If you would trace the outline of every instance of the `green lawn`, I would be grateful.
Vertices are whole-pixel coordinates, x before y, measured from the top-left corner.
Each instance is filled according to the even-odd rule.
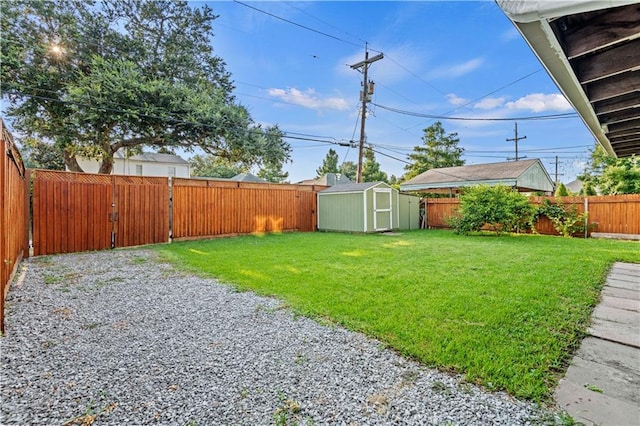
[[[632,242],[526,235],[500,236],[459,236],[447,231],[408,231],[396,236],[328,233],[294,233],[260,236],[251,236],[169,244],[157,247],[163,257],[183,267],[262,294],[275,295],[301,314],[330,320],[375,337],[391,347],[430,366],[465,374],[467,379],[495,390],[505,390],[518,397],[545,401],[565,368],[588,323],[591,310],[597,302],[608,269],[615,260],[640,263],[640,243]]]

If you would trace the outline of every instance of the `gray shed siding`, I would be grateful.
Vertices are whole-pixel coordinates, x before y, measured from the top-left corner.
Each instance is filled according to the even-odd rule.
[[[540,165],[536,163],[526,170],[517,180],[517,184],[519,187],[530,188],[535,188],[542,191],[553,192],[553,183],[545,170]]]
[[[353,232],[366,232],[365,229],[363,209],[364,209],[363,193],[346,193],[344,194],[318,194],[318,229],[323,230],[327,230]]]
[[[404,194],[398,194],[398,210],[397,208],[398,226],[398,230],[412,230],[420,228],[419,210],[420,206],[420,198],[415,196]]]

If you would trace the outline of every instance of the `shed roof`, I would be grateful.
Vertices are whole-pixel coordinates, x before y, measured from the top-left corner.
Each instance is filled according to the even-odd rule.
[[[382,185],[388,187],[390,186],[383,182],[365,182],[363,183],[350,183],[332,186],[319,192],[320,194],[335,193],[350,193],[361,192],[373,187]]]
[[[174,154],[156,153],[145,152],[127,157],[125,152],[118,150],[114,155],[115,158],[122,159],[127,159],[135,161],[178,164],[188,165],[189,163],[185,160],[179,156]]]
[[[535,159],[517,161],[481,164],[431,169],[401,184],[399,188],[403,191],[418,191],[434,189],[456,188],[481,184],[495,185],[500,184],[516,187],[521,190],[544,191],[552,191],[553,183],[540,160]],[[534,174],[539,183],[535,185],[528,181],[524,182],[522,178],[527,174]]]
[[[520,32],[556,84],[576,110],[597,140],[608,153],[621,157],[640,153],[640,3],[636,0],[543,1],[539,0],[497,0],[498,4]]]

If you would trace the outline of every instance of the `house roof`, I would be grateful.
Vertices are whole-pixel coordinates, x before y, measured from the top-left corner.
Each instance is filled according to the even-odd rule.
[[[262,183],[266,183],[266,181],[252,174],[248,173],[240,173],[229,179],[229,180],[233,181],[250,182]]]
[[[495,185],[500,184],[515,187],[522,190],[543,191],[553,191],[553,183],[540,160],[536,159],[515,161],[431,169],[401,184],[399,188],[403,191],[420,191],[424,190],[456,188],[481,184]]]
[[[523,36],[556,84],[576,110],[597,140],[608,153],[621,157],[640,154],[640,3],[636,0],[545,1],[535,0],[496,0],[499,5]]]
[[[349,178],[342,174],[338,173],[328,173],[318,178],[304,180],[299,182],[299,184],[306,185],[321,185],[328,186],[348,184],[353,182]]]
[[[576,179],[564,185],[570,191],[574,193],[579,193],[583,187],[583,183],[580,179]]]
[[[123,159],[127,159],[135,161],[153,162],[162,163],[180,164],[185,165],[189,165],[189,163],[178,155],[161,153],[153,153],[145,152],[127,157],[123,151],[119,150],[114,154],[114,158]]]
[[[350,183],[332,186],[319,192],[319,194],[336,193],[347,193],[362,192],[373,187],[381,185],[389,187],[388,185],[383,182],[366,182],[364,183]]]

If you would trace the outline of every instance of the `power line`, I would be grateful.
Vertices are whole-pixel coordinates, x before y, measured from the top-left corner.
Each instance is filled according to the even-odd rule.
[[[361,45],[346,40],[318,30],[312,28],[295,22],[279,16],[258,8],[242,2],[237,0],[234,0],[234,2],[241,5],[259,12],[265,14],[274,18],[288,23],[299,27],[313,32],[330,38],[344,43],[359,47],[361,47]]]
[[[403,110],[375,103],[371,103],[379,108],[400,114],[410,116],[434,119],[443,120],[474,121],[512,121],[516,120],[520,121],[535,120],[544,120],[561,119],[578,117],[578,113],[569,113],[555,114],[535,116],[521,117],[501,118],[497,117],[493,118],[469,117],[454,117],[442,115],[436,115]]]
[[[322,23],[346,34],[357,39],[363,43],[368,43],[364,40],[355,35],[351,34],[350,33],[339,28],[330,23],[323,20],[309,13],[304,10],[297,7],[293,5],[289,2],[284,2],[284,4],[292,8],[297,10],[302,13]]]

